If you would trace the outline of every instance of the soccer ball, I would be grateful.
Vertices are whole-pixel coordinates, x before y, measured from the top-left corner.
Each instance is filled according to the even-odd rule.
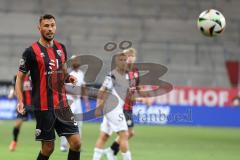
[[[210,10],[203,11],[200,15],[198,19],[198,27],[202,34],[206,36],[211,37],[219,35],[219,34],[223,33],[224,29],[225,29],[226,23],[225,19],[222,13],[218,11],[213,9],[208,9]]]

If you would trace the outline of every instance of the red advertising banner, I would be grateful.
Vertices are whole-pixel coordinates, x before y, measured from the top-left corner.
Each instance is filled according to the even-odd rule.
[[[240,96],[240,88],[236,89],[220,88],[210,88],[190,87],[181,87],[177,86],[179,87],[174,87],[174,88],[171,92],[167,94],[162,96],[156,97],[152,100],[159,104],[180,105],[196,106],[217,107],[233,106],[233,101],[235,98]]]

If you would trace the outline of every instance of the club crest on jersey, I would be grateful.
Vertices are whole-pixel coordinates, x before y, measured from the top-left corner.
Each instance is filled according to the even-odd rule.
[[[45,57],[45,53],[41,52],[40,55],[41,57]]]
[[[62,55],[62,51],[61,50],[57,50],[57,53],[60,57]]]
[[[39,136],[41,134],[41,130],[40,129],[36,129],[35,134],[35,136]]]
[[[77,126],[78,125],[77,122],[76,122],[74,117],[73,116],[70,118],[73,122],[74,126]]]

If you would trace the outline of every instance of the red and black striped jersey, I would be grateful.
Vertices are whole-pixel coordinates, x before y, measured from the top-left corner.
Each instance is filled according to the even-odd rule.
[[[135,66],[132,70],[128,71],[128,77],[127,77],[129,80],[130,85],[129,86],[128,95],[126,97],[125,102],[123,108],[124,111],[132,111],[132,108],[134,104],[134,102],[133,98],[134,94],[137,90],[138,86],[140,82],[139,73],[138,69]]]
[[[32,87],[31,80],[28,74],[27,74],[24,79],[22,88],[23,90],[23,102],[24,106],[28,106],[27,107],[32,105],[31,95]],[[16,80],[16,76],[14,76],[14,78],[12,82],[12,84],[15,88]]]
[[[30,47],[25,50],[20,61],[19,71],[26,73],[30,71],[30,74],[32,82],[32,104],[35,110],[45,111],[46,110],[52,110],[61,107],[68,107],[64,85],[64,77],[63,66],[67,59],[67,54],[66,49],[64,45],[55,40],[53,46],[47,48],[43,46],[38,42],[33,43]]]

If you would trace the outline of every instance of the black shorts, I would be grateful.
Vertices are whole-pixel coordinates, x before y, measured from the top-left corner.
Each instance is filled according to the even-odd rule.
[[[124,109],[124,113],[126,120],[128,128],[133,128],[134,126],[133,115],[132,111],[125,111]]]
[[[35,137],[36,141],[51,141],[55,140],[55,129],[59,137],[60,136],[65,136],[79,134],[78,126],[76,121],[75,121],[72,113],[70,109],[69,108],[67,109],[62,110],[57,110],[39,111],[35,111],[36,123],[36,128]]]
[[[25,114],[23,114],[17,113],[17,119],[22,119],[20,120],[26,121],[30,119],[33,119],[35,117],[34,114],[34,113],[31,106],[24,106],[25,110],[26,108],[25,112],[26,110]]]

